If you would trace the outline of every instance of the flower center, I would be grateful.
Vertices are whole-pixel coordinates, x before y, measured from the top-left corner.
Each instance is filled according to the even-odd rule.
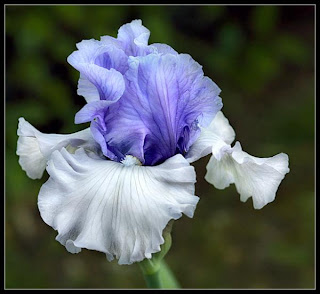
[[[142,165],[138,158],[134,156],[130,155],[126,155],[124,159],[120,161],[122,162],[121,163],[125,165],[126,166]]]

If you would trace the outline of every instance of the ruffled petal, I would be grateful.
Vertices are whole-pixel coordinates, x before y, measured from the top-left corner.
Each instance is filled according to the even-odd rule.
[[[116,101],[102,100],[97,101],[91,102],[85,105],[81,110],[76,113],[75,118],[75,123],[78,124],[88,122],[93,120],[94,119],[99,117],[99,119],[103,120],[104,114],[103,116],[104,111],[107,108]]]
[[[66,60],[76,69],[80,72],[80,78],[78,84],[78,89],[77,93],[85,98],[87,102],[97,101],[98,100],[117,100],[120,92],[122,94],[124,87],[124,82],[122,76],[128,68],[127,57],[123,50],[117,47],[112,43],[103,42],[92,39],[90,40],[84,40],[76,45],[79,50],[73,52]]]
[[[96,57],[94,63],[99,66],[107,69],[111,69],[112,68],[123,74],[127,71],[128,67],[128,57],[122,49],[112,46],[113,47],[108,47],[108,51],[101,54]]]
[[[94,85],[98,91],[100,100],[105,100],[116,101],[120,98],[123,93],[125,88],[125,84],[121,73],[113,69],[109,70],[98,66],[94,64],[82,64],[78,67],[81,69],[80,71],[92,85]],[[80,84],[83,88],[83,80]],[[90,86],[90,84],[85,84],[86,87]],[[84,89],[81,87],[82,94]],[[93,91],[92,89],[89,91]]]
[[[246,201],[252,195],[254,208],[259,209],[275,199],[276,192],[285,174],[289,172],[288,163],[288,155],[281,153],[270,158],[260,158],[254,157],[243,151],[239,142],[236,143],[234,147],[229,146],[235,139],[235,133],[228,120],[220,110],[209,126],[201,129],[201,134],[197,140],[191,147],[189,151],[186,155],[187,162],[193,162],[211,153],[212,155],[208,164],[205,179],[212,184],[218,189],[223,189],[234,183],[242,201]]]
[[[163,54],[172,54],[177,55],[178,53],[170,46],[166,44],[160,43],[152,43],[154,44],[149,45],[154,47],[156,48],[158,53]]]
[[[113,39],[110,37],[107,42],[104,37],[104,41],[100,41],[92,39],[88,40],[84,40],[76,44],[78,50],[74,52],[68,56],[67,61],[77,70],[81,71],[83,64],[94,64],[107,69],[111,69],[112,68],[122,73],[123,73],[128,69],[127,62],[127,56],[120,46],[115,42],[109,40]]]
[[[212,184],[218,189],[223,189],[234,183],[238,192],[240,195],[240,200],[244,202],[251,196],[253,199],[253,205],[255,209],[260,209],[267,204],[271,202],[275,199],[276,192],[286,173],[289,173],[288,162],[288,157],[286,154],[282,153],[269,158],[258,158],[250,155],[242,150],[239,142],[237,142],[233,148],[226,144],[220,148],[220,156],[211,155],[212,156],[207,166],[207,172],[205,179]]]
[[[106,132],[104,136],[108,144],[117,148],[120,154],[129,154],[139,158],[144,165],[155,165],[178,153],[184,154],[199,135],[200,127],[208,126],[214,116],[223,107],[219,96],[220,90],[212,80],[204,76],[200,65],[193,60],[189,55],[183,54],[178,55],[168,54],[164,55],[154,54],[143,57],[130,57],[129,62],[129,70],[125,73],[126,89],[118,103],[111,105],[108,113],[105,117]],[[133,140],[130,149],[136,153],[128,153],[127,138],[134,134],[137,140]],[[111,140],[117,144],[111,144]],[[145,157],[140,157],[142,153]]]
[[[37,179],[41,178],[45,169],[48,160],[53,151],[61,149],[62,147],[75,148],[81,146],[98,153],[98,146],[92,137],[89,128],[69,135],[47,134],[41,133],[22,117],[19,120],[17,133],[19,137],[18,139],[16,152],[19,157],[19,163],[23,169],[31,179]]]
[[[92,83],[82,74],[80,74],[80,79],[79,77],[78,85],[77,94],[84,97],[87,103],[88,103],[101,100],[100,99],[100,96],[97,87]]]
[[[83,248],[100,251],[106,253],[108,259],[112,260],[114,256],[118,259],[119,264],[129,264],[140,261],[146,258],[151,258],[151,254],[160,251],[160,245],[164,242],[162,231],[170,220],[180,218],[183,212],[187,217],[192,217],[199,198],[194,195],[195,171],[181,155],[176,155],[158,166],[149,167],[130,164],[135,161],[129,160],[124,164],[91,157],[81,148],[73,154],[68,153],[65,149],[53,153],[47,168],[50,178],[42,187],[40,191],[38,204],[41,215],[44,221],[58,231],[58,235],[56,239],[72,253],[77,253]]]
[[[122,43],[117,39],[108,35],[105,35],[100,37],[100,41],[105,45],[111,46],[116,48],[119,49],[123,50]]]
[[[185,157],[191,163],[211,153],[215,154],[216,157],[219,157],[220,151],[225,145],[230,144],[234,141],[235,136],[235,132],[229,123],[228,119],[224,115],[220,110],[214,118],[211,123],[207,128],[201,128],[201,133],[199,137],[190,148]]]
[[[85,105],[75,116],[75,122],[77,124],[91,121],[94,119],[99,119],[103,125],[104,123],[104,115],[110,105],[118,101],[122,95],[125,89],[125,83],[123,78],[121,74],[113,69],[109,70],[106,69],[93,64],[89,64],[91,65],[86,65],[87,69],[87,76],[89,81],[93,83],[97,90],[99,94],[100,100],[94,101],[94,100]],[[82,85],[84,84],[82,81]]]
[[[229,120],[225,117],[222,111],[219,111],[216,115],[212,122],[207,129],[218,136],[218,137],[222,139],[225,143],[230,144],[234,141],[235,137],[235,132],[231,125],[229,124]]]
[[[109,47],[108,46],[104,46],[100,41],[93,39],[89,39],[91,40],[84,40],[76,44],[76,46],[78,50],[73,52],[73,53],[68,56],[67,60],[71,65],[75,67],[79,64],[84,63],[94,63],[96,57],[103,53],[108,51]]]
[[[142,21],[140,20],[134,20],[131,22],[120,27],[117,38],[121,43],[123,49],[128,56],[143,56],[151,53],[155,51],[155,50],[152,46],[148,46],[148,40],[150,35],[150,31],[142,25]]]

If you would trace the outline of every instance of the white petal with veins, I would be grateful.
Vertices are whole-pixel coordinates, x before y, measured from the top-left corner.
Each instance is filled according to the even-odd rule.
[[[201,128],[201,134],[197,140],[191,147],[186,157],[189,162],[193,162],[211,153],[212,155],[207,166],[207,172],[205,179],[212,184],[218,189],[223,189],[234,183],[240,196],[240,200],[244,202],[251,196],[253,199],[253,204],[255,209],[259,209],[271,202],[275,199],[276,192],[285,174],[289,172],[288,163],[288,155],[281,153],[269,158],[260,158],[252,156],[242,150],[240,143],[238,141],[232,148],[230,144],[234,141],[235,133],[228,120],[220,110],[208,128]]]
[[[183,212],[187,217],[192,217],[199,198],[194,195],[195,172],[193,167],[180,155],[176,155],[157,166],[124,165],[122,163],[91,157],[80,147],[74,154],[68,153],[64,148],[60,151],[55,151],[52,155],[47,168],[50,178],[42,187],[40,191],[38,204],[41,215],[44,221],[58,231],[57,240],[73,253],[79,252],[83,248],[100,251],[106,253],[108,259],[112,260],[114,256],[119,260],[119,264],[129,264],[140,261],[146,258],[151,258],[151,254],[160,251],[160,245],[164,242],[162,231],[170,220],[180,218]]]
[[[66,135],[50,134],[45,134],[39,131],[23,118],[21,117],[19,121],[17,133],[19,137],[18,139],[16,152],[19,157],[19,163],[23,169],[31,179],[37,179],[41,178],[47,162],[54,150],[58,150],[63,147],[67,147],[71,149],[75,147],[82,146],[91,150],[96,150],[97,144],[92,137],[89,128],[75,133]]]
[[[245,202],[248,198],[252,196],[253,200],[254,209],[260,209],[267,204],[271,202],[275,199],[277,189],[284,177],[289,171],[288,164],[288,155],[281,153],[269,158],[258,158],[250,155],[242,150],[240,143],[236,142],[235,147],[226,149],[226,150],[219,160],[214,156],[212,156],[207,166],[207,172],[205,179],[219,189],[223,189],[234,183],[238,192],[240,195],[240,201]]]
[[[214,118],[210,125],[206,128],[201,128],[201,133],[199,137],[196,141],[190,148],[186,155],[186,159],[191,163],[213,152],[219,153],[222,147],[227,144],[231,144],[235,137],[235,133],[233,129],[230,125],[228,120],[220,110]]]
[[[221,110],[219,111],[210,125],[209,124],[208,130],[214,133],[225,142],[225,143],[230,144],[234,141],[235,137],[235,132],[231,125],[229,124],[229,120],[225,117]]]

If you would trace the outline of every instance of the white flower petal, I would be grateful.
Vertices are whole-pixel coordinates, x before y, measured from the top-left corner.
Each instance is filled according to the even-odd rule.
[[[224,115],[221,110],[219,111],[210,125],[209,124],[208,130],[209,130],[215,134],[225,142],[225,143],[230,144],[234,141],[235,137],[235,132],[234,130],[229,123],[229,121]]]
[[[221,149],[220,159],[213,155],[210,160],[207,166],[207,172],[205,179],[219,189],[223,189],[234,183],[238,192],[240,195],[240,200],[244,202],[250,197],[252,196],[253,200],[254,209],[260,209],[267,204],[271,202],[275,199],[276,192],[285,174],[289,172],[288,163],[288,157],[286,154],[282,153],[269,158],[258,158],[250,155],[242,150],[239,142],[237,142],[233,148],[227,145]]]
[[[253,199],[254,208],[259,209],[268,203],[274,200],[276,192],[285,174],[289,172],[288,165],[288,156],[283,153],[277,155],[270,158],[258,158],[250,155],[242,150],[238,141],[233,148],[229,145],[234,141],[235,133],[228,120],[220,110],[208,128],[201,128],[201,134],[197,140],[191,147],[186,157],[189,162],[193,162],[202,157],[212,153],[210,160],[207,166],[207,172],[205,179],[219,189],[223,189],[234,183],[242,201],[246,201],[251,195]]]
[[[46,159],[41,152],[39,146],[38,141],[36,137],[26,137],[22,136],[18,138],[17,149],[17,154],[19,157],[19,163],[22,168],[27,174],[31,179],[40,179],[42,176],[45,169],[47,160]]]
[[[212,152],[218,156],[220,150],[224,145],[232,143],[235,137],[235,132],[230,125],[228,120],[220,110],[214,118],[210,125],[206,128],[201,128],[201,133],[199,137],[196,141],[190,148],[186,155],[186,159],[191,163],[211,153]]]
[[[72,152],[72,148],[80,146],[87,148],[93,151],[98,147],[97,143],[93,139],[89,128],[69,135],[45,134],[39,131],[23,118],[21,117],[19,121],[17,133],[19,137],[18,139],[16,152],[19,157],[19,163],[23,169],[31,179],[37,179],[41,178],[46,166],[47,161],[54,150],[60,149],[63,147],[68,147]]]
[[[81,247],[106,253],[108,259],[112,260],[114,255],[119,260],[119,264],[129,264],[140,261],[146,258],[151,258],[151,254],[160,251],[160,246],[164,241],[162,233],[170,219],[179,219],[183,213],[192,218],[198,199],[194,194],[195,173],[194,169],[181,155],[177,155],[156,166],[125,165],[121,163],[97,158],[93,159],[80,147],[74,154],[70,154],[64,149],[53,153],[47,168],[50,178],[42,187],[40,191],[38,204],[41,215],[44,221],[58,231],[57,240],[73,253],[78,252]]]

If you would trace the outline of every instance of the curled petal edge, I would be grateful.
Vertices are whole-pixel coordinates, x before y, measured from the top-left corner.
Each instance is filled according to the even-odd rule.
[[[90,157],[84,149],[80,148],[73,154],[68,153],[64,148],[60,151],[55,151],[52,155],[47,168],[50,178],[42,187],[39,194],[38,206],[42,217],[44,221],[58,231],[57,239],[70,253],[78,253],[83,248],[104,252],[109,260],[117,258],[119,264],[129,264],[140,261],[146,258],[151,258],[153,253],[160,251],[160,245],[164,242],[162,231],[170,220],[180,218],[183,214],[192,217],[199,198],[194,195],[195,171],[181,155],[174,156],[158,166],[149,166],[131,165]]]
[[[201,132],[199,137],[190,148],[186,155],[186,159],[190,163],[194,162],[203,157],[211,153],[218,155],[222,147],[226,144],[230,144],[234,141],[235,137],[235,132],[231,125],[229,124],[229,120],[225,117],[221,110],[215,116],[210,125],[206,128],[202,127]]]
[[[17,133],[18,137],[16,154],[19,156],[19,163],[21,167],[31,179],[39,179],[41,178],[46,167],[47,162],[53,151],[61,149],[63,147],[67,147],[70,152],[74,152],[74,148],[81,146],[98,153],[98,146],[92,137],[89,128],[72,134],[59,135],[57,134],[46,134],[39,131],[21,116],[19,120]]]
[[[202,128],[200,136],[192,146],[186,155],[186,159],[191,163],[208,154],[212,154],[208,164],[205,179],[218,189],[223,189],[227,187],[231,184],[235,184],[237,191],[240,195],[240,200],[244,202],[252,196],[253,202],[254,209],[260,209],[275,199],[276,193],[281,182],[285,176],[289,171],[289,159],[287,154],[281,153],[269,158],[260,158],[252,156],[242,150],[240,143],[238,141],[232,148],[230,144],[234,141],[235,133],[228,120],[220,110],[217,114],[208,128]]]
[[[288,155],[284,153],[281,153],[269,158],[260,158],[252,156],[242,150],[240,143],[236,142],[235,146],[231,148],[230,145],[226,145],[222,148],[219,157],[212,155],[208,164],[207,165],[207,171],[205,178],[208,182],[212,184],[218,189],[223,189],[227,187],[231,184],[235,184],[237,192],[240,194],[240,200],[245,203],[251,196],[253,201],[253,205],[255,209],[260,209],[275,199],[278,188],[286,173],[290,171],[288,166],[289,162]]]

